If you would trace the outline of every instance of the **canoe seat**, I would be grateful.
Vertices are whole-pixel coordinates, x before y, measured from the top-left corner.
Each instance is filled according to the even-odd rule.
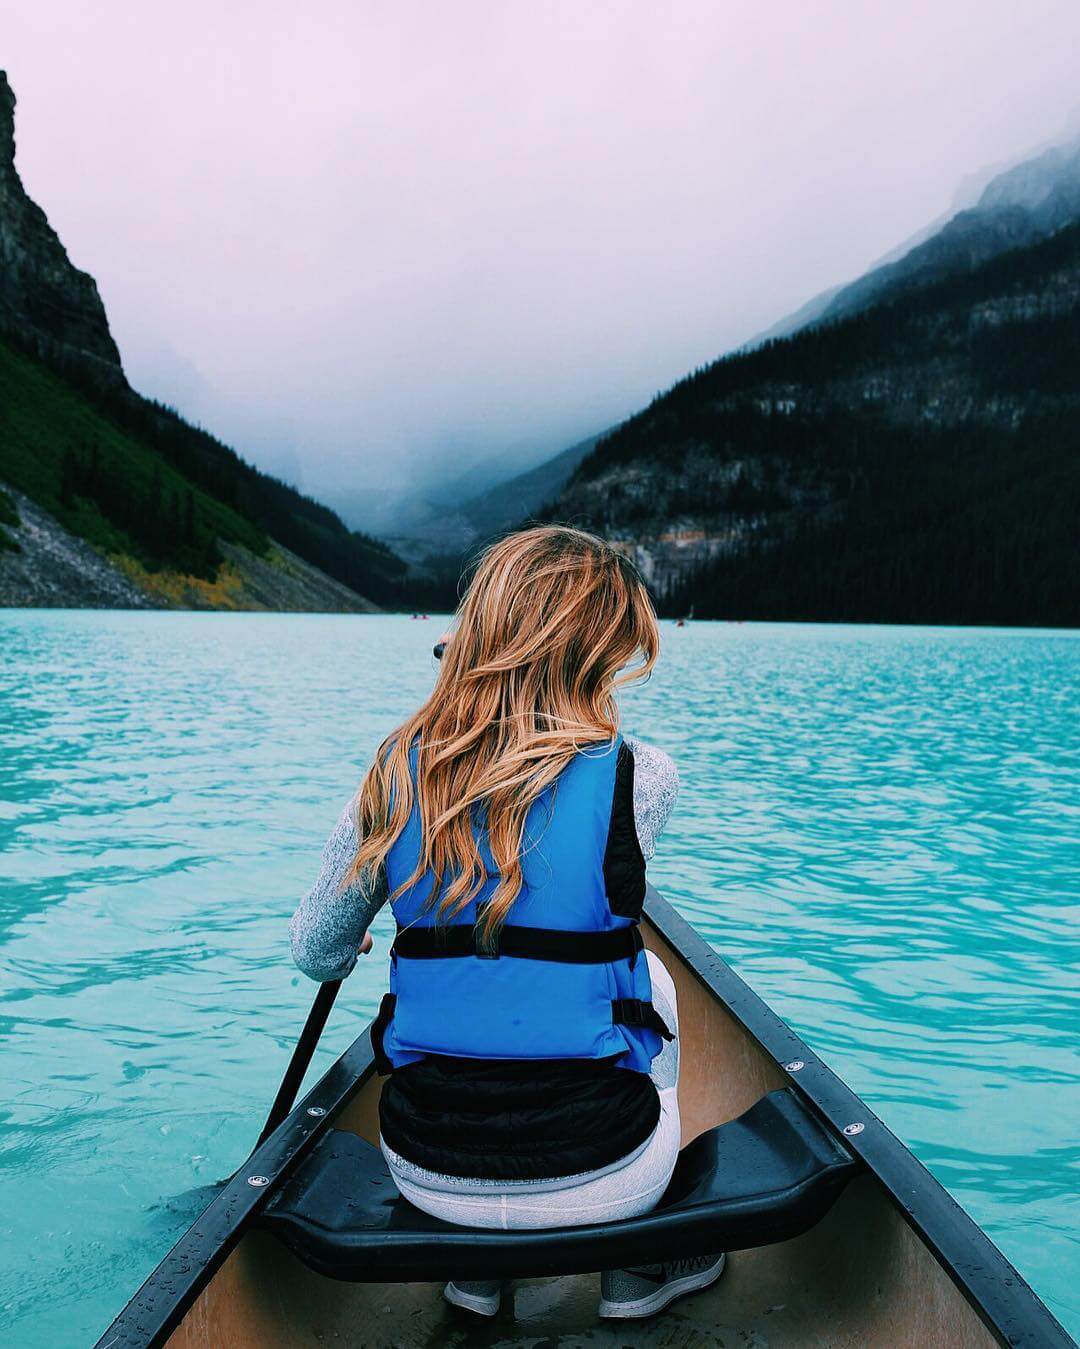
[[[553,1229],[509,1231],[461,1227],[427,1216],[399,1196],[380,1151],[353,1133],[331,1129],[269,1204],[258,1221],[314,1270],[335,1279],[358,1282],[440,1281],[449,1278],[532,1277],[585,1272],[776,1243],[805,1232],[826,1213],[859,1163],[812,1115],[790,1088],[769,1093],[739,1118],[702,1134],[681,1151],[669,1188],[657,1209],[639,1217],[603,1224]]]

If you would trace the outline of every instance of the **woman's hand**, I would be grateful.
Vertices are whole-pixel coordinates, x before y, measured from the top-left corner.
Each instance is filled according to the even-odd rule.
[[[358,954],[362,955],[370,953],[373,948],[373,939],[369,930],[365,934],[358,948]]]

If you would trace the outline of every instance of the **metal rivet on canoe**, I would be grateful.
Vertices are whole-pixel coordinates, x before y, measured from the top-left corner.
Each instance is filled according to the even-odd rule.
[[[805,1062],[799,1058],[784,1065],[785,1070],[789,1072],[797,1072],[801,1070],[805,1067]]]
[[[848,1136],[854,1136],[863,1132],[865,1125],[860,1122],[855,1122],[844,1126],[843,1133]]]
[[[308,1108],[306,1113],[310,1116],[317,1117],[323,1117],[327,1113],[325,1108],[318,1106],[313,1106]]]
[[[264,1175],[260,1175],[256,1174],[248,1177],[247,1182],[251,1187],[262,1188],[270,1184],[270,1178]]]

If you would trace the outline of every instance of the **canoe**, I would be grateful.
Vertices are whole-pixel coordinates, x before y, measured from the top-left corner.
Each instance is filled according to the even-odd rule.
[[[610,1225],[537,1232],[494,1232],[452,1227],[420,1214],[396,1195],[377,1148],[379,1079],[366,1030],[260,1145],[154,1271],[98,1342],[97,1349],[299,1349],[311,1345],[417,1347],[472,1342],[494,1345],[834,1346],[838,1349],[981,1349],[992,1344],[1046,1349],[1075,1343],[984,1233],[889,1130],[653,889],[642,924],[645,941],[671,969],[679,997],[683,1150],[668,1194],[654,1213]],[[734,1251],[719,1283],[648,1321],[597,1321],[598,1269],[718,1250]],[[439,1294],[444,1279],[487,1276],[516,1279],[497,1318],[482,1322],[447,1306]]]

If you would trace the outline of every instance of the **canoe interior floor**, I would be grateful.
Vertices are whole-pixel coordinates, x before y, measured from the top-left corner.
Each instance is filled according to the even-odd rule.
[[[996,1342],[868,1178],[854,1181],[826,1218],[804,1237],[758,1250],[734,1253],[715,1289],[681,1300],[657,1317],[640,1321],[600,1321],[596,1314],[600,1280],[596,1275],[525,1281],[513,1285],[498,1316],[486,1321],[445,1305],[439,1284],[368,1285],[339,1283],[310,1271],[266,1232],[248,1233],[169,1343],[170,1349],[303,1349],[331,1345],[343,1349],[433,1349],[437,1346],[635,1346],[674,1349],[807,1349],[808,1345],[842,1349],[987,1349]]]
[[[321,1336],[297,1343],[348,1345],[352,1349],[432,1349],[436,1346],[524,1346],[607,1347],[664,1345],[670,1349],[702,1349],[706,1346],[757,1347],[807,1346],[806,1321],[793,1307],[791,1289],[773,1290],[779,1301],[760,1307],[761,1285],[754,1271],[754,1254],[732,1257],[717,1288],[680,1301],[662,1315],[641,1321],[600,1321],[595,1314],[600,1291],[598,1275],[517,1282],[504,1292],[503,1308],[488,1321],[451,1308],[442,1300],[441,1285],[388,1285],[359,1290],[355,1338],[341,1338],[339,1325]]]

